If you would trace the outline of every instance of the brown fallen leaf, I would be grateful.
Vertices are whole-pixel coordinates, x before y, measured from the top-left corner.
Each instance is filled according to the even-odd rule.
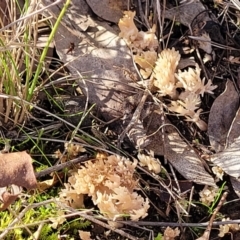
[[[216,153],[221,151],[225,149],[226,144],[226,139],[230,128],[237,111],[239,102],[239,96],[233,84],[229,79],[226,84],[226,88],[224,92],[219,96],[217,97],[212,106],[210,111],[208,123],[208,133],[211,146],[215,149]]]
[[[238,197],[240,198],[240,180],[236,178],[232,177],[230,177],[230,180],[233,188]]]
[[[57,183],[59,182],[59,178],[60,176],[58,175],[64,175],[60,173],[57,174],[53,174],[53,177],[51,179],[45,180],[41,182],[38,183],[38,190],[39,192],[43,192],[52,187]]]
[[[236,139],[239,137],[240,131],[240,123],[239,125],[240,119],[240,108],[239,108],[234,119],[233,120],[229,131],[228,134],[226,142],[226,146],[228,146],[232,144],[235,140]]]
[[[100,17],[106,20],[111,22],[118,23],[119,20],[122,16],[122,12],[127,9],[127,1],[123,0],[101,0],[103,1],[95,0],[86,0],[88,4],[94,13]]]
[[[0,154],[0,187],[5,187],[14,184],[23,187],[27,189],[32,189],[37,187],[37,183],[32,165],[32,159],[30,155],[24,151],[23,152],[19,152]]]
[[[182,4],[181,5],[170,9],[165,11],[164,13],[164,17],[168,19],[174,20],[186,26],[189,26],[198,14],[206,10],[203,4],[198,0],[193,0],[189,1],[186,1]]]
[[[80,230],[77,232],[79,232],[79,236],[81,239],[82,240],[91,240],[92,238],[91,237],[91,233],[89,232],[84,231]]]
[[[239,149],[240,143],[240,137],[238,137],[229,147],[225,149],[221,152],[219,152],[213,155],[211,155],[211,160],[214,164],[223,169],[224,172],[233,177],[238,178],[240,177],[240,173],[239,168],[240,170],[240,164],[239,160],[240,156],[240,147]]]
[[[239,107],[234,118],[229,129],[229,130],[226,141],[226,146],[228,146],[232,144],[235,140],[236,139],[240,136],[240,123],[239,125],[240,119],[240,109]],[[237,87],[239,88],[240,84],[240,68],[238,68],[238,76],[236,80]]]
[[[2,203],[2,206],[0,207],[0,211],[3,211],[8,208],[10,204],[14,202],[18,197],[18,196],[21,192],[22,188],[15,185],[12,185],[10,189],[8,190],[5,186],[4,188],[0,188],[0,199]]]
[[[139,88],[137,84],[137,79],[131,77],[136,71],[132,62],[132,55],[126,44],[110,26],[102,22],[93,20],[95,27],[95,32],[91,32],[90,29],[83,33],[80,26],[74,26],[77,31],[70,29],[69,24],[60,26],[55,36],[56,50],[61,60],[65,63],[69,63],[69,69],[72,75],[77,76],[79,72],[87,73],[84,80],[79,79],[78,83],[82,91],[88,98],[90,104],[95,104],[102,116],[107,122],[117,118],[122,119],[126,113],[126,101],[131,96],[142,96],[143,92]],[[186,179],[202,184],[215,185],[213,178],[206,172],[199,157],[191,150],[189,150],[188,146],[178,135],[178,140],[172,140],[171,143],[167,143],[169,152],[166,155],[169,161]],[[138,129],[130,129],[132,134],[132,139],[135,138],[137,144],[142,147],[146,145],[146,149],[154,151],[155,155],[164,155],[164,144],[162,141],[162,133],[160,128],[163,123],[161,119],[161,115],[154,112],[155,108],[155,104],[144,104],[143,109],[147,112],[142,111],[140,115],[140,121],[143,123],[138,125]],[[122,134],[123,123],[120,119],[118,122],[114,122],[114,131],[119,134]],[[75,43],[74,55],[66,54],[70,41]],[[178,145],[182,145],[177,149],[171,150],[173,141]],[[138,107],[140,98],[137,97],[138,101],[133,103],[133,109]],[[75,4],[75,9],[80,14],[82,10]],[[57,9],[51,9],[56,16],[59,14]],[[144,130],[147,134],[140,135],[138,134]],[[138,118],[133,125],[137,125]]]
[[[186,144],[174,128],[169,126],[168,129],[168,133],[165,138],[165,155],[167,159],[179,173],[187,179],[199,184],[202,184],[210,186],[216,186],[214,180],[209,173],[205,170],[202,162],[200,158],[190,146]]]

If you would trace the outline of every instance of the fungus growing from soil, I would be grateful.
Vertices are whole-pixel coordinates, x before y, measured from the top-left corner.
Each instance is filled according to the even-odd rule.
[[[84,195],[90,196],[94,204],[97,205],[102,214],[112,220],[121,219],[121,216],[128,215],[133,220],[138,220],[147,216],[147,212],[149,207],[148,199],[145,199],[136,192],[138,182],[134,178],[134,172],[137,165],[137,161],[132,162],[122,157],[112,155],[102,159],[91,160],[85,163],[85,166],[81,166],[78,170],[72,172],[67,184],[65,184],[65,188],[60,192],[60,200],[75,208],[79,208],[84,207]]]
[[[184,116],[186,121],[194,122],[202,131],[206,131],[207,125],[204,121],[200,119],[200,115],[203,110],[199,108],[201,104],[201,97],[206,93],[213,94],[213,91],[217,86],[212,85],[212,81],[209,79],[206,83],[205,78],[200,78],[201,70],[198,64],[196,64],[195,68],[191,67],[186,70],[177,69],[182,56],[174,48],[170,49],[166,48],[159,53],[157,58],[157,52],[158,42],[155,33],[155,26],[154,26],[146,32],[140,31],[139,32],[134,22],[135,12],[125,11],[123,17],[119,22],[119,27],[121,31],[119,36],[125,39],[126,42],[134,54],[133,59],[138,64],[142,78],[146,80],[153,79],[153,87],[150,91],[157,92],[160,97],[168,96],[172,100],[168,107],[169,111],[174,112],[181,116]]]

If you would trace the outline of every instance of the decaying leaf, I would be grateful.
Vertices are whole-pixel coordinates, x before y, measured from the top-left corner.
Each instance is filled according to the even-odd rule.
[[[134,143],[135,143],[135,147],[138,149],[144,149],[149,143],[149,139],[147,138],[146,131],[143,126],[142,122],[139,120],[138,120],[133,128],[129,130],[128,136],[130,140]]]
[[[8,189],[7,187],[0,188],[0,201],[2,202],[2,206],[0,207],[0,211],[3,211],[8,208],[9,205],[15,201],[18,197],[18,196],[21,192],[21,187],[14,185],[10,185],[12,186]]]
[[[100,17],[108,21],[112,22],[117,23],[122,16],[122,12],[125,10],[126,10],[127,5],[127,1],[123,0],[104,0],[100,1],[96,0],[87,0],[88,5],[89,5],[94,13]]]
[[[78,82],[84,94],[88,95],[90,104],[96,104],[102,115],[108,121],[114,118],[123,117],[125,110],[124,103],[128,97],[139,93],[138,88],[137,81],[132,81],[131,76],[125,72],[127,66],[127,72],[136,73],[132,61],[132,57],[131,53],[123,40],[119,38],[112,28],[102,22],[94,21],[96,31],[93,33],[87,30],[83,35],[79,28],[75,25],[76,31],[73,31],[67,27],[62,25],[59,27],[57,35],[55,36],[56,42],[56,50],[62,62],[68,63],[69,69],[73,76],[78,76],[78,72],[87,73],[84,79]],[[204,169],[200,160],[193,150],[189,150],[187,145],[183,141],[177,133],[173,137],[166,145],[165,150],[169,150],[166,156],[174,167],[187,179],[202,184],[207,184],[211,186],[215,185],[213,179]],[[146,148],[149,150],[153,150],[156,155],[164,155],[164,149],[162,139],[162,134],[160,128],[163,123],[159,114],[153,110],[144,118],[140,119],[143,123],[143,129],[147,129],[146,136],[150,136],[145,140],[150,140]],[[66,54],[70,42],[75,42],[74,54]],[[122,123],[115,122],[115,132],[122,131]],[[78,9],[80,15],[82,10],[76,5],[74,10]],[[174,144],[178,145],[178,149],[171,149]],[[142,146],[144,142],[139,144]],[[55,15],[59,14],[56,11]],[[69,36],[67,38],[62,36]]]
[[[240,180],[236,178],[232,177],[230,177],[230,180],[233,188],[238,197],[240,198]]]
[[[127,66],[129,71],[134,73],[135,72],[130,52],[125,43],[124,40],[120,39],[111,27],[106,24],[95,21],[95,32],[87,32],[83,35],[79,27],[77,35],[70,31],[72,30],[61,25],[55,38],[56,40],[56,49],[62,62],[71,62],[70,70],[73,75],[79,78],[79,72],[83,73],[86,72],[85,81],[80,79],[78,82],[84,94],[88,95],[90,104],[96,104],[101,111],[102,115],[107,121],[117,117],[122,117],[123,113],[123,101],[134,92],[136,91],[136,88],[129,86],[129,82],[131,82],[131,78],[126,75],[126,72],[123,66]],[[75,44],[74,54],[65,54],[69,46],[69,42],[74,42]],[[61,36],[68,36],[68,38],[64,37]]]
[[[240,166],[240,160],[239,162],[240,156],[240,137],[238,137],[229,147],[225,149],[221,152],[219,152],[211,156],[211,161],[216,165],[220,167],[224,170],[224,172],[233,177],[238,178],[240,175],[240,170],[239,172]]]
[[[198,0],[192,0],[190,1],[186,1],[182,4],[181,5],[170,9],[165,11],[164,17],[179,22],[184,25],[187,26],[191,25],[192,22],[197,15],[205,10],[206,10],[202,3]]]
[[[206,53],[211,54],[212,52],[211,38],[210,37],[208,33],[204,33],[204,34],[201,35],[203,36],[198,37],[198,41],[199,43],[198,47],[206,52]]]
[[[37,187],[39,192],[43,192],[52,187],[58,182],[59,182],[59,173],[57,174],[53,174],[53,177],[51,179],[45,180],[41,182],[39,182]]]
[[[237,111],[237,112],[234,119],[233,120],[229,131],[228,134],[226,141],[227,141],[226,144],[228,146],[234,142],[236,138],[238,138],[240,134],[240,107]]]
[[[196,65],[196,61],[194,59],[188,58],[181,58],[178,65],[178,69],[183,69],[189,67],[195,67]]]
[[[36,188],[37,184],[37,183],[32,165],[32,159],[30,155],[24,151],[23,152],[19,152],[0,154],[0,187],[4,187],[8,186],[12,184],[23,187],[27,189],[31,189]]]
[[[91,240],[92,238],[91,237],[91,233],[86,231],[79,230],[78,233],[79,231],[79,236],[81,239],[82,240]]]
[[[211,108],[209,116],[208,127],[208,133],[211,146],[215,149],[216,152],[220,152],[224,149],[226,144],[226,140],[230,127],[235,116],[238,108],[239,100],[239,96],[236,90],[235,89],[234,85],[229,79],[226,84],[226,88],[224,92],[215,100]]]
[[[179,135],[174,128],[169,126],[168,129],[168,134],[166,134],[165,139],[165,155],[167,159],[174,167],[179,173],[187,179],[197,183],[206,185],[211,186],[216,186],[214,182],[214,180],[205,170],[202,162],[198,156],[193,149],[190,148],[183,140]]]

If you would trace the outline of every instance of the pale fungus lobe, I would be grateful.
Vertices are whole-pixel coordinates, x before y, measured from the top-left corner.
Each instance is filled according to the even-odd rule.
[[[157,93],[159,97],[167,97],[171,99],[171,104],[168,105],[168,110],[181,116],[185,117],[185,120],[196,124],[200,130],[205,131],[207,130],[207,124],[199,117],[203,110],[200,108],[201,102],[201,97],[203,97],[205,93],[213,94],[213,91],[217,86],[212,85],[212,81],[209,79],[201,78],[201,69],[196,62],[195,67],[190,67],[186,70],[180,70],[178,67],[181,57],[180,53],[173,48],[171,49],[167,48],[163,50],[157,55],[158,41],[155,34],[156,30],[156,26],[154,24],[148,31],[144,32],[138,30],[134,22],[135,12],[125,11],[123,17],[119,22],[119,27],[121,31],[119,36],[123,38],[131,49],[133,54],[133,58],[139,69],[142,79],[146,80],[150,79],[151,83],[149,88],[152,92]],[[202,46],[207,53],[212,49],[205,49],[207,47],[203,43]]]
[[[138,30],[133,20],[136,13],[134,12],[129,11],[125,11],[124,14],[123,18],[120,19],[118,25],[121,31],[119,35],[121,37],[129,44],[130,44],[136,39],[138,34]]]
[[[176,81],[175,74],[178,64],[180,60],[181,56],[178,51],[177,52],[174,48],[172,49],[165,49],[159,54],[154,70],[154,85],[158,90],[161,95],[164,96],[168,95],[173,98],[176,98],[177,94],[176,89]]]
[[[134,172],[138,161],[131,162],[130,160],[118,156],[112,155],[102,159],[92,160],[85,163],[86,164],[76,171],[73,171],[65,187],[60,194],[60,199],[69,205],[78,208],[84,207],[83,202],[84,195],[87,195],[91,197],[94,204],[97,205],[102,214],[112,220],[121,219],[122,215],[129,216],[133,220],[138,220],[147,216],[147,212],[149,207],[149,203],[147,199],[146,200],[136,192],[138,182],[134,177]]]

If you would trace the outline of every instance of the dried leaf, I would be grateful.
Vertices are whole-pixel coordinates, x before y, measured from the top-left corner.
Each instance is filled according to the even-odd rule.
[[[189,67],[195,67],[196,65],[196,61],[194,59],[188,58],[181,58],[178,65],[178,69],[183,69]]]
[[[145,147],[148,151],[152,151],[155,153],[153,154],[159,155],[161,156],[165,154],[164,148],[164,144],[162,136],[162,131],[160,128],[165,122],[164,114],[156,107],[151,111],[147,115],[143,120],[144,128],[147,129],[147,133],[146,134],[147,136],[151,136],[149,144]]]
[[[124,40],[119,38],[117,33],[108,25],[101,22],[94,21],[95,29],[94,33],[87,30],[83,35],[81,32],[81,26],[72,21],[69,23],[64,19],[66,26],[73,25],[76,31],[73,31],[69,28],[63,25],[59,27],[58,32],[55,37],[56,43],[56,49],[60,58],[64,63],[68,63],[69,69],[72,75],[79,75],[79,72],[87,72],[87,77],[85,76],[85,81],[79,80],[78,82],[84,94],[88,96],[90,104],[95,104],[101,113],[103,118],[107,121],[113,120],[115,118],[122,118],[126,110],[125,105],[128,97],[142,93],[142,91],[138,91],[139,87],[137,81],[136,72],[132,60],[131,53]],[[157,148],[158,155],[162,155],[162,146],[160,145],[161,133],[157,130],[161,124],[158,114],[154,114],[157,116],[153,119],[156,121],[154,127],[151,123],[151,128],[147,127],[147,118],[144,125],[147,130],[147,135],[156,132],[149,141],[153,141],[154,153]],[[144,134],[139,134],[141,130],[141,125],[138,125],[138,130],[133,129],[130,134],[135,142],[141,147],[147,144],[148,139],[145,140],[145,129]],[[71,19],[70,15],[77,11],[79,15],[83,15],[83,11],[80,5],[75,4],[74,8],[70,8],[67,19]],[[115,124],[115,131],[121,134],[124,125],[120,121]],[[73,54],[66,54],[70,42],[76,43]],[[56,8],[51,8],[52,14],[58,15],[60,11]],[[138,101],[134,102],[133,110],[138,102]]]
[[[234,119],[233,119],[230,129],[228,133],[227,140],[227,146],[231,145],[235,140],[235,139],[239,137],[240,131],[240,123],[239,125],[240,119],[240,108],[239,108]]]
[[[235,140],[236,139],[240,136],[240,123],[239,125],[240,119],[240,108],[238,108],[238,109],[235,116],[233,120],[229,131],[228,134],[227,138],[226,143],[227,146],[231,145]],[[238,70],[238,77],[236,83],[238,88],[240,85],[240,67]]]
[[[38,183],[37,185],[38,185],[37,187],[39,191],[39,192],[43,192],[55,185],[58,181],[59,183],[59,174],[54,174],[52,178]]]
[[[178,172],[188,180],[190,180],[199,184],[202,184],[210,186],[216,186],[214,182],[214,180],[205,170],[202,162],[198,156],[193,149],[190,148],[182,139],[173,127],[168,126],[168,134],[166,134],[165,139],[165,155],[167,159],[174,167]]]
[[[79,27],[80,27],[82,31],[86,31],[88,28],[93,27],[93,29],[95,25],[91,18],[89,16],[90,8],[86,2],[85,0],[71,0],[71,1],[70,5],[66,14],[68,18],[74,26]],[[81,11],[78,10],[81,9]]]
[[[136,148],[139,149],[144,149],[149,143],[149,139],[147,138],[146,131],[143,126],[142,122],[139,120],[138,120],[132,129],[129,130],[128,135],[129,139],[134,143]]]
[[[209,116],[208,127],[208,133],[211,146],[215,149],[216,152],[220,152],[224,149],[226,144],[226,140],[229,130],[237,111],[239,102],[239,96],[233,84],[229,79],[226,84],[226,88],[224,92],[215,100],[211,108]]]
[[[5,187],[10,185],[13,184],[24,187],[28,189],[32,189],[37,187],[37,183],[32,165],[32,159],[30,155],[24,151],[23,152],[19,152],[0,154],[0,187]]]
[[[8,208],[10,204],[14,202],[18,197],[18,196],[21,192],[21,187],[15,186],[17,185],[12,185],[9,191],[6,187],[0,188],[0,199],[2,202],[3,203],[1,207],[0,206],[0,211],[3,211]]]
[[[165,11],[164,17],[169,19],[174,20],[181,23],[186,26],[189,26],[197,15],[205,10],[206,10],[202,3],[198,0],[192,0],[190,1],[186,1],[182,4],[181,5],[170,9]]]
[[[197,38],[199,45],[198,47],[206,52],[206,53],[211,54],[212,52],[211,38],[210,37],[208,33],[203,33],[205,34],[201,34],[203,35]]]
[[[92,238],[91,237],[91,233],[86,231],[79,230],[78,233],[79,231],[79,236],[81,240],[91,240]]]
[[[106,20],[111,22],[118,23],[119,19],[123,16],[122,15],[123,10],[126,10],[127,6],[127,1],[123,0],[100,0],[102,1],[96,0],[87,0],[88,5],[89,5],[94,13],[100,17]]]
[[[223,169],[225,173],[229,174],[231,176],[236,178],[240,177],[240,170],[239,172],[240,166],[240,161],[239,163],[240,155],[240,147],[239,149],[240,143],[240,137],[238,137],[229,147],[221,152],[215,154],[211,156],[211,161],[216,165]]]
[[[233,188],[238,197],[240,198],[240,179],[234,178],[235,177],[230,177],[230,180]]]
[[[95,32],[88,32],[85,34],[81,33],[80,27],[78,27],[76,32],[72,32],[70,28],[66,28],[62,25],[59,27],[58,32],[55,37],[56,43],[56,49],[60,59],[65,63],[69,61],[71,66],[69,69],[73,75],[77,75],[81,72],[87,72],[88,78],[85,78],[85,81],[79,80],[78,82],[84,94],[88,95],[90,104],[96,104],[101,111],[104,118],[108,121],[118,117],[122,117],[123,113],[123,101],[137,89],[128,85],[133,80],[125,73],[127,72],[134,73],[135,71],[132,61],[131,54],[123,39],[120,39],[114,31],[109,25],[95,21]],[[74,54],[66,54],[70,42],[75,43]],[[123,66],[128,66],[126,71]],[[68,36],[63,38],[62,36]]]

